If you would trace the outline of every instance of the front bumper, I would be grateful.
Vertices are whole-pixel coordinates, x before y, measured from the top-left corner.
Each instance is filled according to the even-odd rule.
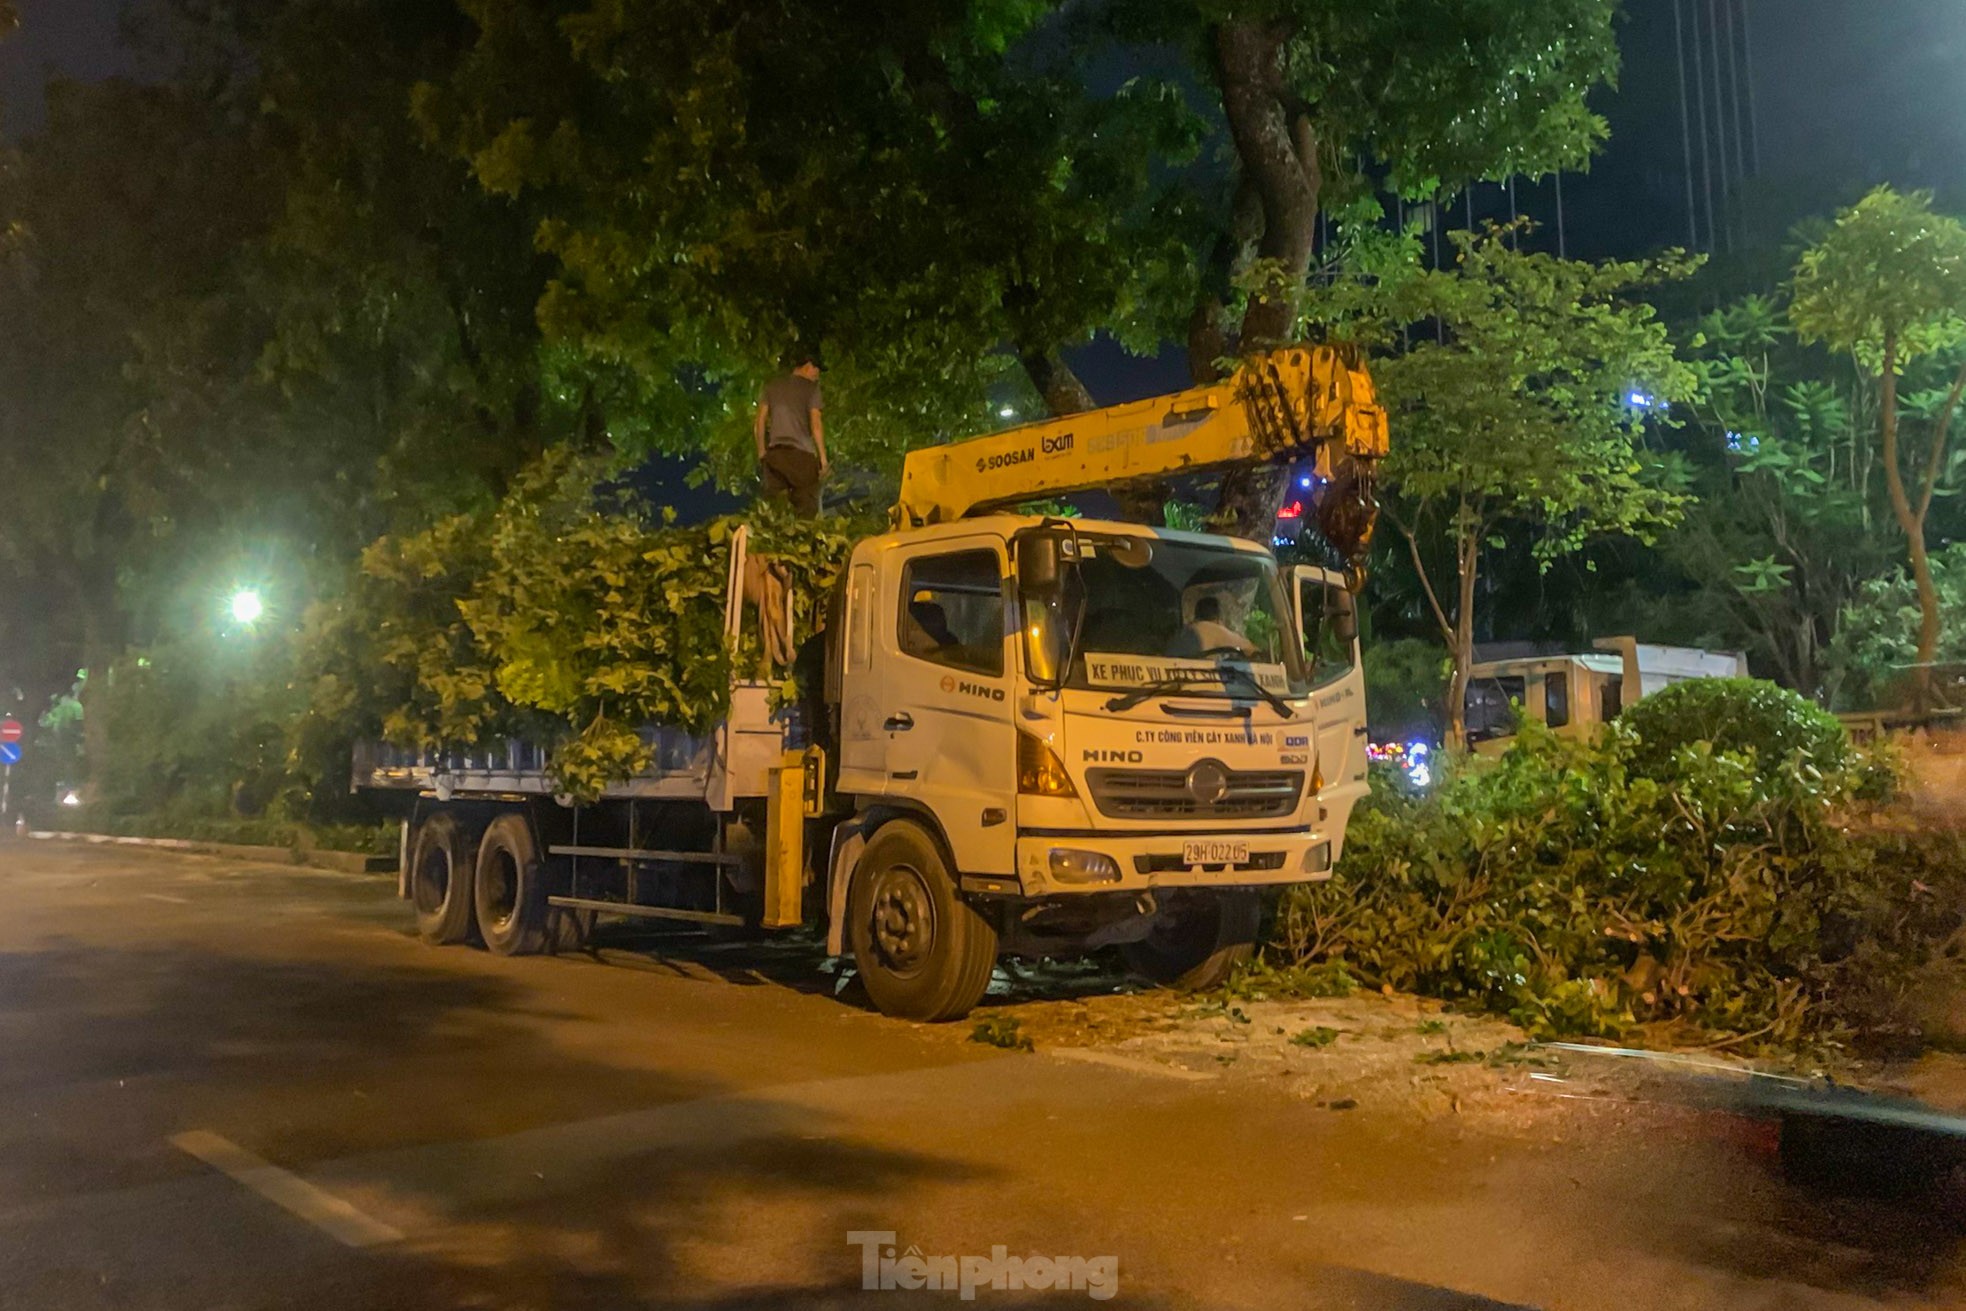
[[[1332,877],[1332,836],[1317,830],[1249,834],[1187,833],[1164,835],[1090,833],[1061,836],[1020,836],[1016,843],[1017,892],[1026,897],[1153,890],[1164,888],[1272,886],[1322,881]],[[1098,853],[1113,859],[1119,877],[1087,882],[1069,882],[1054,875],[1053,849]],[[1186,843],[1197,841],[1247,842],[1249,859],[1246,864],[1187,867],[1181,864]]]

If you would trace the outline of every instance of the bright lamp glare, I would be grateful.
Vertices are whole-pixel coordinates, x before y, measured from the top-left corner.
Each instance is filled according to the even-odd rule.
[[[233,620],[242,625],[251,625],[257,622],[263,617],[265,610],[264,603],[258,592],[250,589],[244,589],[234,595],[230,603],[230,613]]]

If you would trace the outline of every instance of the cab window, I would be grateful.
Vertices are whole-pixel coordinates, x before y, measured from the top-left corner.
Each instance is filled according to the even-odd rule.
[[[1551,672],[1544,675],[1543,680],[1545,700],[1545,711],[1544,722],[1551,728],[1566,727],[1570,723],[1568,672]]]
[[[913,558],[904,568],[900,590],[899,645],[903,654],[939,665],[995,676],[1004,673],[1005,617],[1002,568],[995,551],[971,550]]]
[[[1356,616],[1350,607],[1350,598],[1341,586],[1305,580],[1300,594],[1307,656],[1309,660],[1313,687],[1323,688],[1350,674],[1354,666],[1357,647],[1347,634],[1355,630]]]
[[[1611,675],[1604,680],[1599,690],[1599,717],[1602,722],[1610,722],[1620,715],[1622,708],[1622,675]]]
[[[1493,677],[1473,680],[1468,687],[1465,708],[1465,731],[1470,744],[1513,734],[1517,714],[1525,696],[1526,680],[1521,677]]]

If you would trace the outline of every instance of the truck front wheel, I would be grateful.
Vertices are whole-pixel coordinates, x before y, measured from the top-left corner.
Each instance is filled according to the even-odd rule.
[[[848,939],[864,986],[878,1010],[893,1017],[932,1022],[960,1019],[974,1007],[987,988],[997,955],[998,936],[992,923],[961,897],[934,840],[918,826],[902,820],[883,827],[870,841],[855,868],[848,898]]]
[[[1132,968],[1158,984],[1184,990],[1206,989],[1226,982],[1237,968],[1252,957],[1260,919],[1260,901],[1254,891],[1236,890],[1223,892],[1191,891],[1172,894],[1145,939],[1125,945],[1124,951]]]
[[[439,812],[428,817],[417,829],[410,856],[409,890],[419,935],[433,945],[449,945],[464,942],[470,935],[473,910],[472,848],[469,835],[454,814]]]
[[[496,818],[487,829],[479,846],[473,883],[477,923],[486,947],[497,955],[521,955],[538,953],[547,945],[548,911],[542,870],[530,826],[523,815],[507,813]]]

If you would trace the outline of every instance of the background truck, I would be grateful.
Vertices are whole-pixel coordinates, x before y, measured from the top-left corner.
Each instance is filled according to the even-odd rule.
[[[1594,640],[1592,652],[1508,652],[1504,643],[1477,648],[1480,659],[1471,667],[1464,710],[1468,744],[1481,754],[1500,753],[1513,738],[1518,705],[1523,717],[1543,723],[1560,736],[1586,739],[1618,715],[1623,706],[1678,682],[1701,677],[1747,678],[1747,659],[1739,653],[1638,642],[1630,636]]]
[[[851,954],[871,1000],[887,1014],[923,1020],[960,1018],[980,1000],[1000,953],[1065,956],[1116,943],[1154,980],[1197,987],[1220,979],[1253,948],[1261,888],[1329,878],[1353,806],[1366,790],[1365,714],[1352,598],[1376,514],[1371,477],[1387,436],[1368,376],[1342,353],[1318,347],[1257,357],[1220,384],[915,452],[906,459],[892,530],[855,543],[826,625],[823,692],[774,711],[766,683],[737,684],[727,720],[702,738],[651,725],[654,768],[579,806],[554,797],[543,750],[523,742],[441,756],[370,746],[357,753],[357,786],[414,791],[400,884],[426,940],[522,954],[579,941],[597,915],[651,916],[780,930],[822,920],[832,954]],[[1354,568],[1280,570],[1268,545],[1221,536],[1016,512],[1016,504],[1132,479],[1306,457],[1317,460],[1324,530]],[[725,632],[734,643],[745,621],[746,533],[731,542]]]

